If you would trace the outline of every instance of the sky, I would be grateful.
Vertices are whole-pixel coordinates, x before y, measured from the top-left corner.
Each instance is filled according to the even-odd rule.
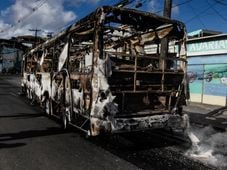
[[[71,24],[87,15],[98,7],[104,5],[112,5],[117,3],[121,0],[0,0],[0,38],[4,38],[9,39],[13,37],[25,35],[34,35],[34,31],[29,31],[32,29],[39,29],[38,36],[46,36],[50,32],[56,34]],[[227,33],[227,0],[172,0],[173,4],[171,18],[185,22],[188,33],[199,29],[205,29],[224,32],[222,33]],[[136,3],[140,2],[144,5],[138,9],[143,11],[152,12],[161,15],[163,14],[164,0],[135,0],[126,7],[135,8]]]

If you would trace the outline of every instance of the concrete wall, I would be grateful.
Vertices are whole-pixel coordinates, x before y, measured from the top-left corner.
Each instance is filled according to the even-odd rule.
[[[189,83],[190,91],[191,101],[196,102],[223,106],[227,105],[227,40],[215,40],[206,42],[206,40],[202,40],[205,42],[195,42],[188,44],[188,76],[190,84]]]

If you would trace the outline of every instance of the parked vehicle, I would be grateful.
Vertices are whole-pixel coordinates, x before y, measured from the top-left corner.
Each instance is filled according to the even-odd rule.
[[[186,51],[185,44],[186,38],[185,25],[181,22],[169,19],[150,13],[130,9],[105,6],[99,8],[89,15],[69,27],[64,31],[28,52],[24,57],[22,87],[28,98],[38,102],[42,105],[47,114],[59,117],[62,121],[65,129],[69,123],[93,137],[102,133],[113,133],[137,131],[143,131],[149,129],[162,128],[169,127],[173,129],[185,129],[187,125],[186,117],[182,112],[182,107],[186,102],[186,92],[187,88],[186,73]],[[166,39],[168,47],[166,53],[162,53],[162,43]]]

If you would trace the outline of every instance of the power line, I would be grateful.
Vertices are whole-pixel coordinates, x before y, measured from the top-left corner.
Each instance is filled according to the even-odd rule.
[[[191,22],[191,21],[195,19],[208,10],[211,9],[211,6],[209,6],[203,10],[199,13],[192,17],[187,21],[185,23]],[[214,7],[217,3],[214,3],[213,6]]]
[[[37,42],[37,36],[39,31],[41,31],[41,29],[36,29],[38,28],[34,29],[29,29],[29,31],[35,32],[35,41],[33,45],[36,46]]]
[[[143,5],[142,0],[134,0],[135,3],[132,3],[127,6],[130,8],[135,8],[133,7],[138,8],[139,8]]]
[[[176,8],[175,7],[183,5],[190,2],[191,1],[193,0],[187,0],[181,3],[179,3],[177,4],[172,6],[172,8]],[[121,2],[126,2],[126,1],[129,3],[126,5],[130,5],[132,7],[135,5],[131,4],[135,1],[137,0],[135,0],[122,0]],[[153,1],[154,0],[138,0],[139,1],[140,1],[141,5],[140,6],[149,2]],[[56,33],[57,32],[59,32],[59,30],[61,30],[70,25],[72,24],[70,23],[68,24],[67,24],[57,29],[58,30],[54,32]],[[164,10],[160,10],[153,13],[158,13],[163,11]],[[120,2],[116,3],[119,4]],[[113,5],[116,6],[116,5],[117,4]],[[138,1],[137,3],[139,3]]]
[[[214,0],[215,2],[222,5],[227,6],[227,2],[224,0]]]
[[[172,8],[174,8],[185,4],[190,2],[191,1],[193,0],[187,0],[181,3],[179,3],[177,4],[172,6]],[[153,13],[159,13],[164,11],[162,10],[160,10]],[[144,0],[147,1],[152,1],[150,0]]]
[[[142,6],[143,5],[152,1],[154,0],[137,0],[137,4],[135,6],[137,8]],[[172,4],[172,9],[178,6],[180,6],[190,2],[191,1],[193,0],[188,0],[184,1],[184,2],[173,5]],[[130,7],[132,7],[135,5],[131,4],[136,0],[131,0],[130,3],[131,3]],[[161,9],[161,10],[153,12],[156,13],[163,12],[163,9]],[[138,7],[137,6],[138,4]]]
[[[3,33],[9,31],[9,29],[11,29],[19,24],[23,22],[28,18],[40,8],[49,0],[44,0],[42,1],[40,0],[41,2],[35,6],[33,7],[31,12],[18,19],[16,23],[13,25],[12,25],[8,28],[6,28],[2,30],[0,30],[0,33]],[[38,2],[37,0],[36,2]]]
[[[47,0],[44,0],[39,3],[41,4],[36,5],[38,6],[33,7],[31,12],[21,18],[20,17],[17,21],[18,23],[22,22],[22,21],[27,19],[29,17],[36,11],[45,4]]]
[[[29,29],[29,31],[35,32],[35,37],[37,37],[37,33],[42,30],[40,29],[36,29],[38,28],[34,29]]]
[[[207,2],[213,11],[221,18],[225,21],[227,22],[227,19],[218,12],[214,7],[214,6],[211,5],[208,1],[208,0],[207,1]]]
[[[201,19],[201,18],[198,14],[198,20],[205,29],[206,29],[206,27],[202,20]],[[197,13],[193,6],[189,3],[188,6],[192,9],[193,13],[195,13],[197,16]]]

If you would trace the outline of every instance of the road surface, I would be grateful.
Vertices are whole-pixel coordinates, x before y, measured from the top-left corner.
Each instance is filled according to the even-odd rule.
[[[186,150],[182,149],[185,144],[174,141],[169,141],[155,134],[144,133],[139,136],[133,135],[125,136],[119,140],[102,137],[86,139],[84,134],[72,127],[67,131],[62,130],[60,125],[57,120],[51,119],[44,115],[38,106],[31,106],[25,97],[18,95],[20,80],[18,76],[0,76],[0,170],[18,170],[45,169],[50,170],[77,169],[106,169],[110,170],[122,169],[126,170],[143,169],[157,170],[164,169],[198,169],[202,170],[214,168],[188,158],[183,155]]]
[[[85,139],[83,135],[74,131],[65,131],[61,130],[60,125],[53,120],[47,118],[38,107],[29,105],[23,97],[17,95],[19,80],[17,77],[6,77],[4,76],[0,78],[0,156],[0,169],[46,169],[122,169],[137,169],[136,166],[120,158]]]

